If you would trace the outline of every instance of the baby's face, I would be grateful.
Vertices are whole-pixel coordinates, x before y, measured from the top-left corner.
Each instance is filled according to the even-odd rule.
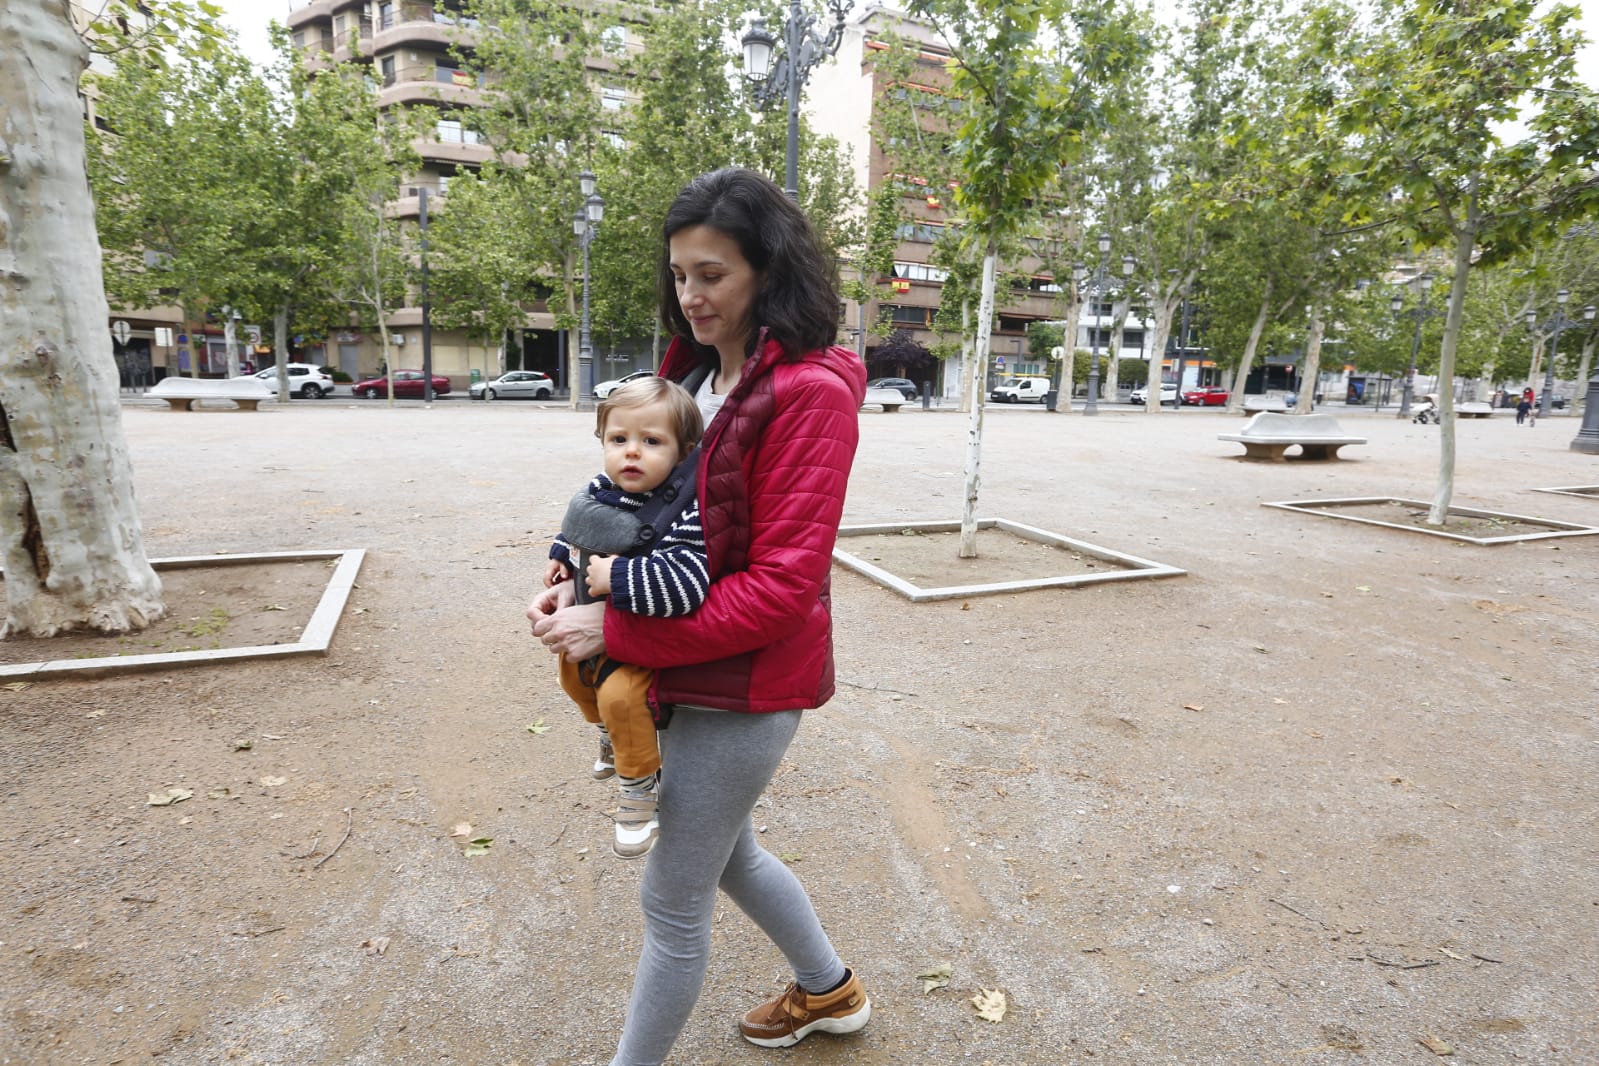
[[[605,474],[619,487],[630,494],[653,490],[665,480],[679,460],[679,444],[673,431],[667,403],[657,402],[638,407],[619,408],[609,411],[602,436]]]

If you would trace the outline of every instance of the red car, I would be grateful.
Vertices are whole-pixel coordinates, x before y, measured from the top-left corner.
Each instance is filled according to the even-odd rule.
[[[1187,405],[1216,406],[1223,406],[1227,403],[1229,396],[1229,390],[1218,386],[1200,386],[1182,392],[1182,402]]]
[[[393,392],[396,397],[423,398],[425,378],[422,372],[414,370],[401,370],[393,373]],[[388,393],[388,382],[386,378],[379,377],[356,382],[352,387],[353,394],[357,397],[375,398],[386,397]],[[449,394],[451,386],[448,377],[436,374],[431,378],[434,396]]]

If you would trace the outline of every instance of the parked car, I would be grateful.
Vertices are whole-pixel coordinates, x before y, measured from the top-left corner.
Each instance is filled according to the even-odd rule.
[[[596,384],[593,390],[593,396],[597,399],[606,399],[613,390],[622,385],[637,379],[655,375],[655,370],[645,369],[632,372],[620,378],[609,380]]]
[[[1032,402],[1042,403],[1050,386],[1047,378],[1023,377],[1003,381],[992,390],[989,397],[991,401],[1009,403]]]
[[[920,398],[920,388],[908,379],[896,377],[883,377],[868,382],[867,388],[882,388],[895,389],[901,392],[907,401],[914,401]]]
[[[1227,403],[1229,396],[1229,390],[1218,386],[1199,386],[1183,392],[1182,397],[1182,403],[1189,405],[1212,406],[1223,406]]]
[[[470,397],[475,400],[492,400],[510,398],[529,398],[539,400],[549,399],[554,392],[554,383],[548,375],[538,371],[510,371],[493,380],[471,383],[469,390]]]
[[[393,373],[393,392],[396,397],[423,398],[425,378],[420,370],[401,370]],[[388,378],[378,377],[355,382],[351,389],[356,397],[376,398],[386,397],[388,393]],[[435,374],[431,377],[434,396],[449,394],[451,386],[447,376]]]
[[[1160,386],[1160,398],[1159,402],[1163,405],[1177,406],[1179,402],[1177,387],[1175,383],[1162,382]],[[1147,399],[1147,388],[1142,386],[1133,390],[1129,396],[1129,402],[1140,405],[1145,404]]]
[[[332,394],[336,384],[326,367],[302,363],[287,363],[286,368],[291,397],[315,399]],[[240,378],[252,378],[261,382],[276,394],[278,390],[278,368],[273,366],[254,373],[241,375]]]

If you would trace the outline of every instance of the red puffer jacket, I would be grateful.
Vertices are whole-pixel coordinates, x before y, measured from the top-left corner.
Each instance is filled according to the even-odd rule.
[[[858,410],[864,396],[865,369],[856,353],[838,346],[811,352],[796,361],[785,360],[777,342],[767,342],[745,365],[739,381],[706,433],[699,469],[698,492],[712,583],[708,599],[694,614],[678,618],[655,618],[607,610],[604,629],[607,653],[620,660],[660,671],[651,692],[652,705],[687,703],[748,713],[818,707],[834,692],[829,573],[848,477],[858,440]],[[661,374],[680,381],[700,359],[688,344],[677,338],[667,352]]]

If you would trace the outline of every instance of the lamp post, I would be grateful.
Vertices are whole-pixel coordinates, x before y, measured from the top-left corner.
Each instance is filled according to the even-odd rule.
[[[1403,312],[1403,296],[1396,294],[1391,301],[1391,308],[1396,315],[1403,313],[1415,318],[1415,327],[1411,354],[1402,389],[1401,405],[1395,416],[1402,419],[1410,414],[1416,367],[1423,323],[1425,319],[1439,313],[1426,305],[1426,294],[1433,281],[1433,275],[1425,273],[1414,279],[1419,293],[1417,307],[1408,312]]]
[[[1599,455],[1599,370],[1596,371],[1588,383],[1583,420],[1578,433],[1570,445],[1571,450],[1593,455]],[[1596,308],[1592,303],[1583,309],[1583,320],[1591,324],[1595,318]]]
[[[1083,415],[1094,415],[1098,414],[1099,364],[1098,337],[1099,317],[1097,307],[1098,300],[1108,289],[1107,263],[1111,242],[1109,236],[1101,233],[1096,239],[1098,257],[1095,270],[1090,277],[1084,264],[1078,262],[1073,269],[1073,278],[1085,291],[1093,294],[1094,322],[1091,328],[1091,358],[1087,395]],[[1136,261],[1130,254],[1122,259],[1122,272],[1124,277],[1130,277],[1136,268]],[[1158,381],[1156,387],[1158,398]]]
[[[1539,400],[1538,417],[1547,417],[1551,408],[1555,363],[1558,356],[1558,346],[1560,334],[1571,328],[1593,322],[1597,310],[1591,303],[1581,311],[1581,319],[1568,318],[1564,313],[1564,308],[1570,298],[1570,290],[1562,288],[1556,293],[1556,312],[1554,317],[1540,327],[1537,322],[1537,311],[1530,308],[1525,315],[1529,329],[1549,334],[1551,338],[1551,350],[1546,363],[1544,380]],[[1584,425],[1585,430],[1588,419],[1585,412]]]
[[[579,176],[583,205],[574,215],[573,227],[583,254],[583,280],[579,348],[579,371],[574,406],[581,411],[591,408],[594,374],[590,319],[590,249],[604,212],[604,200],[596,191],[596,179],[592,172],[586,169]]]
[[[827,5],[835,19],[825,39],[820,37],[812,30],[817,17],[804,9],[800,0],[790,0],[790,13],[782,28],[783,51],[773,68],[773,52],[779,39],[766,29],[763,18],[755,18],[742,40],[745,78],[751,83],[757,107],[763,110],[781,96],[786,96],[788,110],[785,188],[792,200],[798,201],[797,183],[799,110],[801,90],[812,68],[825,58],[835,53],[842,39],[845,18],[853,0],[829,0]]]

